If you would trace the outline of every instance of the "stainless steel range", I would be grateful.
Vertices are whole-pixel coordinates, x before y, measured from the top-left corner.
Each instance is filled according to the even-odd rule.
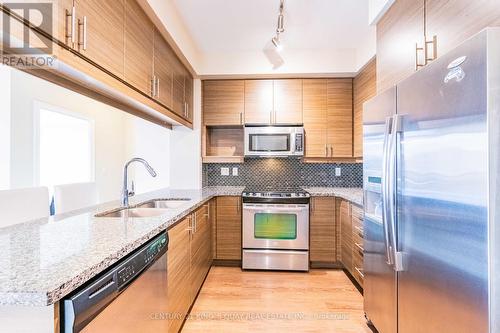
[[[242,196],[243,206],[243,244],[242,269],[283,270],[308,271],[309,267],[309,203],[310,197],[308,193],[299,189],[289,189],[273,192],[264,191],[256,189],[246,189]]]

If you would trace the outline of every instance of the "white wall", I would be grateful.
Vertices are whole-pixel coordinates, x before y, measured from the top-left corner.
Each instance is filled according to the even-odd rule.
[[[380,19],[394,3],[396,1],[394,0],[369,0],[369,24],[372,25],[376,25],[377,23]]]
[[[197,78],[194,82],[194,129],[192,130],[182,127],[177,127],[172,131],[171,142],[171,187],[182,189],[194,189],[201,188],[202,184],[202,180],[201,141],[201,81]]]
[[[136,188],[137,193],[168,187],[170,183],[170,139],[171,131],[79,94],[16,70],[11,70],[11,106],[12,114],[11,141],[12,149],[10,187],[15,188],[36,186],[34,179],[34,136],[33,131],[34,101],[40,101],[84,116],[94,120],[95,126],[95,180],[98,187],[101,202],[119,199],[121,193],[123,172],[123,167],[126,161],[133,157],[139,156],[147,159],[158,172],[160,177],[153,179],[143,170],[137,171]],[[0,104],[3,110],[6,104],[2,100]],[[135,170],[139,166],[134,166],[130,169]],[[135,175],[133,170],[131,176]]]
[[[135,189],[136,193],[143,193],[170,186],[170,143],[171,131],[152,123],[147,122],[137,117],[127,117],[127,156],[131,158],[136,157],[144,158],[157,172],[157,177],[152,178],[143,165],[138,164],[134,164],[130,166],[129,178],[135,182]]]
[[[10,75],[10,70],[6,67],[0,64],[0,101],[2,101],[0,105],[0,190],[10,188],[10,129],[11,120],[10,119],[11,115],[10,96],[11,92]]]

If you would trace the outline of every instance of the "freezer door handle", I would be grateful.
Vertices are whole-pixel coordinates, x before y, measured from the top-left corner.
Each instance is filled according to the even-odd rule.
[[[389,241],[391,253],[392,261],[395,271],[403,271],[403,258],[402,253],[398,250],[398,246],[396,234],[397,230],[397,216],[396,201],[397,165],[397,150],[398,136],[401,131],[401,123],[402,117],[399,115],[394,115],[392,121],[391,132],[388,147],[387,177],[388,191],[387,195],[388,203],[388,215],[390,223],[389,228],[389,233],[390,237]]]
[[[390,240],[388,221],[390,213],[389,211],[388,198],[389,185],[388,180],[388,168],[389,158],[388,154],[389,142],[390,135],[392,122],[392,117],[386,117],[383,146],[382,167],[381,195],[382,197],[382,223],[383,229],[385,250],[386,254],[387,264],[392,266],[393,264],[391,251],[389,242]]]

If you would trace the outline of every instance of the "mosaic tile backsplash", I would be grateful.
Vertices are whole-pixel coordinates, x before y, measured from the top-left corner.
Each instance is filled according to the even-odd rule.
[[[300,159],[260,159],[246,159],[243,164],[203,164],[203,186],[245,186],[279,188],[303,186],[316,187],[361,187],[363,180],[363,164],[358,163],[348,164],[322,164],[302,163]],[[230,171],[230,176],[221,176],[221,167],[227,167]],[[341,176],[335,176],[335,167],[341,167]],[[238,168],[238,176],[232,176],[232,167]]]

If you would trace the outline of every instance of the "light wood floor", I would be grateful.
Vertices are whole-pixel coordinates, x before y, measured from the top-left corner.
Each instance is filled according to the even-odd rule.
[[[213,267],[212,268],[193,307],[190,318],[185,323],[182,333],[202,332],[207,333],[269,332],[276,333],[281,332],[292,333],[309,332],[372,333],[366,325],[363,311],[362,296],[347,277],[341,270],[313,270],[309,273],[257,272],[243,271],[239,268]]]

